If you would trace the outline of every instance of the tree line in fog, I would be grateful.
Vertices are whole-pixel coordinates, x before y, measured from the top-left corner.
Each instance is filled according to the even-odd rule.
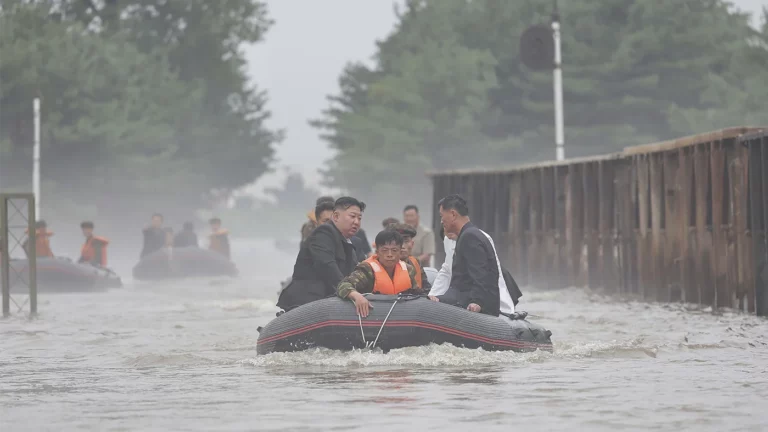
[[[251,182],[266,171],[282,134],[263,125],[268,113],[265,94],[247,81],[243,44],[260,43],[272,23],[262,2],[245,0],[0,0],[0,182],[4,190],[31,185],[33,128],[32,99],[42,98],[44,207],[75,215],[143,214],[160,209],[178,209],[182,215],[211,201],[211,190],[231,191]],[[552,2],[540,0],[407,0],[399,10],[395,29],[377,44],[374,67],[352,62],[340,75],[338,93],[329,97],[328,109],[311,122],[337,153],[324,173],[329,186],[341,187],[390,213],[405,201],[428,205],[432,194],[424,171],[462,167],[507,165],[554,158],[552,73],[531,71],[519,59],[519,37],[529,25],[549,22]],[[567,157],[613,152],[626,146],[663,140],[729,126],[763,124],[768,116],[768,25],[751,29],[748,18],[720,0],[570,0],[561,2],[566,140]]]
[[[339,78],[340,91],[329,98],[329,107],[315,123],[331,146],[339,151],[328,170],[331,184],[352,186],[354,192],[388,201],[420,192],[421,202],[430,202],[431,192],[424,170],[513,164],[554,159],[552,72],[534,72],[522,64],[519,57],[520,36],[529,25],[550,22],[552,1],[446,0],[408,0],[398,14],[396,29],[378,44],[373,68],[360,63],[350,64]],[[627,146],[664,140],[736,125],[761,125],[768,119],[768,24],[759,29],[750,28],[748,16],[734,11],[727,2],[715,0],[569,0],[560,2],[563,59],[566,157],[616,152]]]
[[[32,184],[33,97],[42,98],[42,178],[45,207],[73,213],[94,212],[109,214],[144,213],[163,208],[194,209],[206,201],[206,191],[218,189],[231,190],[251,182],[265,171],[282,133],[264,127],[266,96],[247,81],[243,43],[258,43],[272,23],[263,3],[245,0],[210,1],[204,0],[93,0],[0,0],[0,181],[4,190]]]

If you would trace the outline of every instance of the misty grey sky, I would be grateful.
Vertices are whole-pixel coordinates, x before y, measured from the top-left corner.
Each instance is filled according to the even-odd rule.
[[[375,52],[375,41],[383,38],[392,31],[395,23],[393,4],[403,2],[396,0],[267,0],[270,15],[276,22],[267,34],[265,42],[248,48],[247,53],[251,78],[263,89],[267,90],[270,100],[268,106],[274,115],[268,125],[286,130],[286,140],[276,149],[277,166],[276,173],[263,176],[249,191],[256,193],[265,186],[275,186],[283,181],[286,166],[299,171],[312,183],[321,180],[318,171],[332,155],[331,150],[319,139],[317,131],[308,125],[308,120],[318,117],[327,104],[325,97],[338,91],[338,77],[346,63],[353,61],[369,61]],[[762,6],[768,6],[768,0],[732,0],[737,7],[759,17]]]

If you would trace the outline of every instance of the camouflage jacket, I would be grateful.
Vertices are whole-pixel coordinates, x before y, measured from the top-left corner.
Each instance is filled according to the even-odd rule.
[[[367,262],[360,262],[352,273],[343,279],[339,284],[337,288],[337,295],[342,298],[346,298],[352,291],[356,291],[360,293],[372,293],[375,282],[375,276],[372,267]],[[414,267],[410,263],[406,262],[406,267],[411,280],[412,289],[408,291],[423,292],[419,289],[415,279],[417,273]]]

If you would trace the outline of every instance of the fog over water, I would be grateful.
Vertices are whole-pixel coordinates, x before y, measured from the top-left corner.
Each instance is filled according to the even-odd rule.
[[[268,241],[236,241],[232,252],[243,274],[236,280],[199,280],[158,284],[126,281],[126,287],[98,295],[77,294],[40,296],[40,317],[30,322],[21,313],[1,322],[2,346],[0,353],[0,430],[328,430],[508,430],[511,426],[534,430],[636,430],[763,431],[768,421],[764,403],[768,398],[768,320],[731,313],[715,314],[684,306],[616,302],[580,288],[546,293],[526,287],[519,307],[553,332],[554,353],[495,353],[436,346],[382,352],[332,352],[323,350],[256,356],[257,327],[274,318],[278,282],[291,272],[293,255],[274,251]],[[117,269],[128,275],[133,256],[117,256]]]

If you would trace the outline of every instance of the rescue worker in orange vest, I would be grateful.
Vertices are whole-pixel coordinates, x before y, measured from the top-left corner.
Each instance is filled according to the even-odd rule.
[[[209,236],[210,241],[209,245],[209,249],[217,252],[229,258],[230,258],[230,247],[228,235],[229,234],[228,230],[220,228],[222,223],[220,218],[216,217],[209,219],[211,230]]]
[[[321,196],[316,201],[315,210],[308,212],[307,215],[308,221],[303,224],[300,230],[301,236],[301,242],[302,244],[309,236],[319,224],[325,223],[317,218],[317,208],[325,203],[329,203],[332,208],[335,201],[332,197],[328,196]],[[333,211],[331,208],[331,214]]]
[[[47,224],[44,220],[40,220],[35,224],[36,232],[36,257],[55,257],[50,246],[50,238],[54,233],[47,230]],[[22,245],[29,255],[28,242],[28,238]]]
[[[397,231],[403,238],[403,245],[400,258],[401,260],[411,264],[416,269],[416,281],[420,289],[424,290],[428,292],[431,288],[431,286],[421,264],[417,258],[411,255],[414,244],[414,239],[416,235],[416,230],[408,224],[400,223],[396,224],[392,224],[386,228],[388,229]]]
[[[92,265],[99,267],[107,267],[107,246],[110,242],[105,238],[93,235],[94,225],[92,221],[85,221],[81,223],[81,229],[86,240],[81,250],[81,255],[78,261],[80,263],[89,263]]]
[[[403,238],[396,230],[383,230],[376,236],[375,241],[377,245],[376,253],[369,258],[357,265],[354,271],[340,282],[337,288],[337,295],[342,298],[349,299],[354,302],[357,313],[362,317],[367,317],[370,307],[370,302],[361,294],[368,293],[391,295],[402,293],[411,293],[418,294],[422,293],[415,280],[416,272],[412,265],[400,260]]]

